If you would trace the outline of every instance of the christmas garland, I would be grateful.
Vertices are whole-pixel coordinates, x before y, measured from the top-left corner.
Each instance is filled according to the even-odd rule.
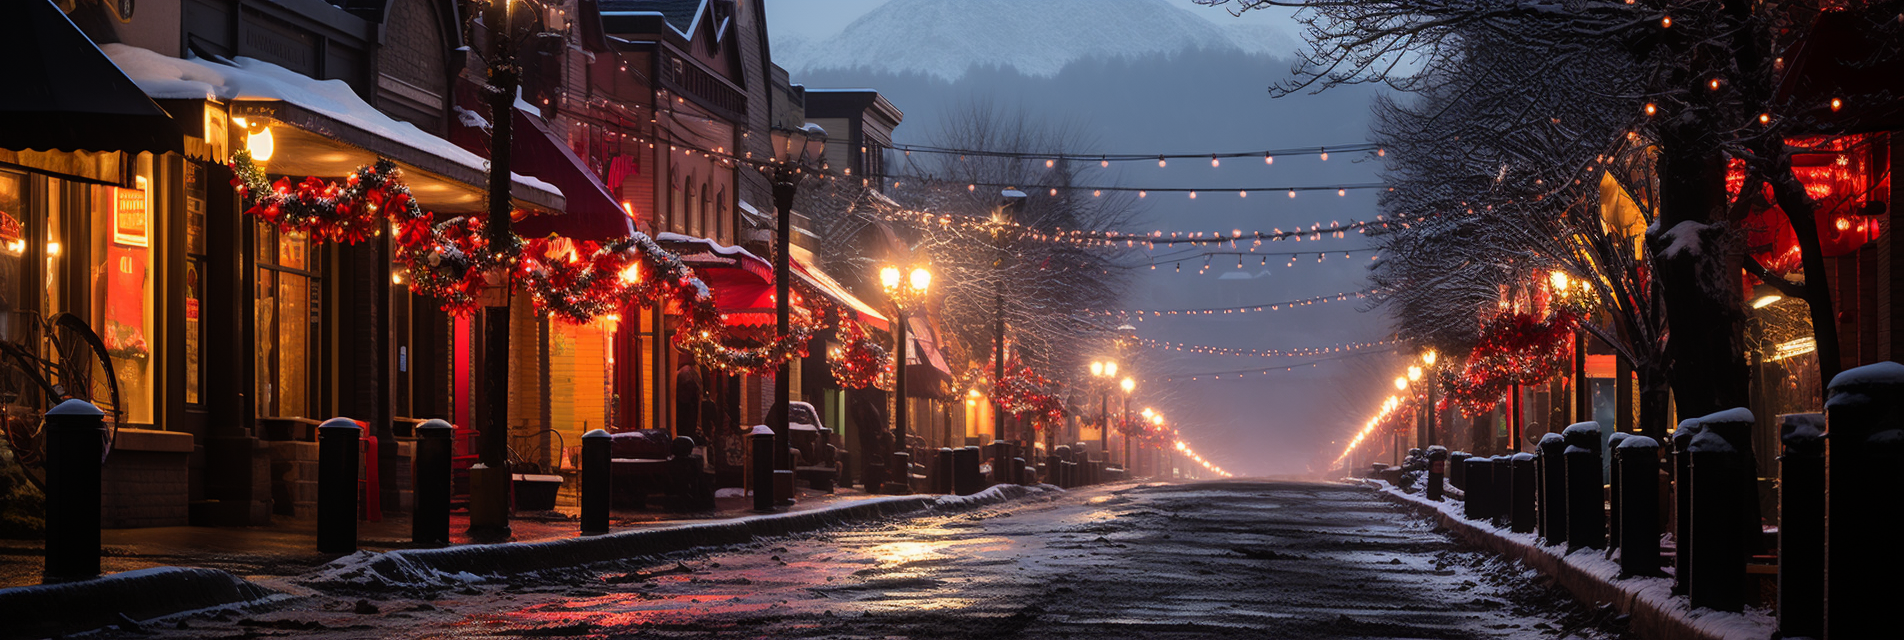
[[[872,387],[884,390],[892,390],[894,382],[894,371],[889,352],[881,342],[868,336],[863,326],[857,321],[843,319],[840,323],[840,340],[844,345],[829,357],[829,366],[834,379],[842,388],[853,389]]]
[[[791,357],[803,356],[816,324],[808,317],[798,317],[785,337],[754,342],[729,335],[709,289],[684,262],[641,233],[606,244],[541,239],[526,243],[511,234],[509,247],[490,247],[482,219],[461,216],[440,222],[417,204],[392,161],[383,158],[352,172],[341,186],[312,177],[294,185],[286,178],[271,183],[246,150],[239,150],[229,163],[236,177],[231,181],[240,198],[252,198],[245,212],[285,232],[306,232],[314,239],[354,244],[380,233],[385,218],[394,228],[396,260],[408,274],[408,285],[413,293],[443,300],[443,310],[460,315],[473,312],[484,287],[503,285],[488,278],[501,267],[530,296],[537,310],[567,322],[585,323],[634,303],[648,306],[672,301],[680,310],[682,319],[674,343],[704,364],[735,373],[766,374]]]
[[[1490,320],[1482,329],[1480,340],[1471,352],[1462,373],[1450,385],[1447,400],[1462,409],[1464,415],[1473,416],[1491,410],[1515,384],[1528,385],[1542,383],[1571,362],[1571,344],[1581,316],[1579,310],[1569,306],[1558,306],[1545,316],[1534,313],[1503,313]]]

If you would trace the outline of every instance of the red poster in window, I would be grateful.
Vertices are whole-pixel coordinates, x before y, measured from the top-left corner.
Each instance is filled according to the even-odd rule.
[[[149,344],[144,333],[144,291],[147,274],[147,249],[140,247],[126,247],[114,245],[107,249],[100,276],[105,289],[101,338],[112,357],[142,359],[149,356]]]

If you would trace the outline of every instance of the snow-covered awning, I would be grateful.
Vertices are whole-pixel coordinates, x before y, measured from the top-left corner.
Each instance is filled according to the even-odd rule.
[[[392,118],[366,103],[349,85],[339,80],[317,80],[261,60],[241,56],[229,62],[170,57],[142,48],[112,42],[101,49],[150,98],[165,100],[214,100],[230,103],[231,117],[266,120],[287,125],[272,128],[276,151],[265,167],[272,175],[342,177],[382,156],[405,168],[406,180],[419,203],[438,212],[466,213],[483,211],[487,188],[486,160],[448,141]],[[514,174],[513,198],[517,207],[559,212],[566,208],[562,191],[542,180]]]

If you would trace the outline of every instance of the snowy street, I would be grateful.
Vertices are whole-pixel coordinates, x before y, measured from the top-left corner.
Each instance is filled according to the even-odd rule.
[[[250,637],[285,634],[329,638],[634,637],[732,637],[733,632],[764,637],[1119,637],[1456,638],[1621,638],[1609,615],[1584,608],[1529,573],[1485,554],[1460,548],[1428,521],[1362,488],[1339,484],[1233,481],[1213,483],[1129,485],[1032,498],[977,511],[841,529],[749,546],[644,560],[529,578],[519,577],[406,595],[324,592],[281,611],[199,616],[149,626],[142,637]]]

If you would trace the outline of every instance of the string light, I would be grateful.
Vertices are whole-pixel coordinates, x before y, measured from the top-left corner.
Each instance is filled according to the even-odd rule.
[[[1187,443],[1180,439],[1175,441],[1174,446],[1177,451],[1206,470],[1223,478],[1230,478],[1235,476],[1197,454],[1189,447]]]
[[[1353,436],[1341,454],[1332,464],[1332,468],[1341,468],[1356,448],[1388,421],[1403,405],[1403,399],[1398,396],[1389,396],[1383,403],[1379,411],[1366,422],[1362,429]]]
[[[1153,317],[1172,316],[1199,316],[1240,314],[1258,312],[1274,311],[1329,302],[1363,298],[1377,291],[1373,289],[1367,289],[1359,291],[1331,294],[1264,304],[1238,307],[1181,309],[1079,310],[1079,314],[1103,316],[1127,316],[1134,315],[1141,318],[1146,315]]]
[[[1264,357],[1304,357],[1354,352],[1385,347],[1392,351],[1400,340],[1385,340],[1370,342],[1350,342],[1323,346],[1301,347],[1286,349],[1252,349],[1181,343],[1137,337],[1132,339],[1139,345],[1159,350],[1221,356]]]

